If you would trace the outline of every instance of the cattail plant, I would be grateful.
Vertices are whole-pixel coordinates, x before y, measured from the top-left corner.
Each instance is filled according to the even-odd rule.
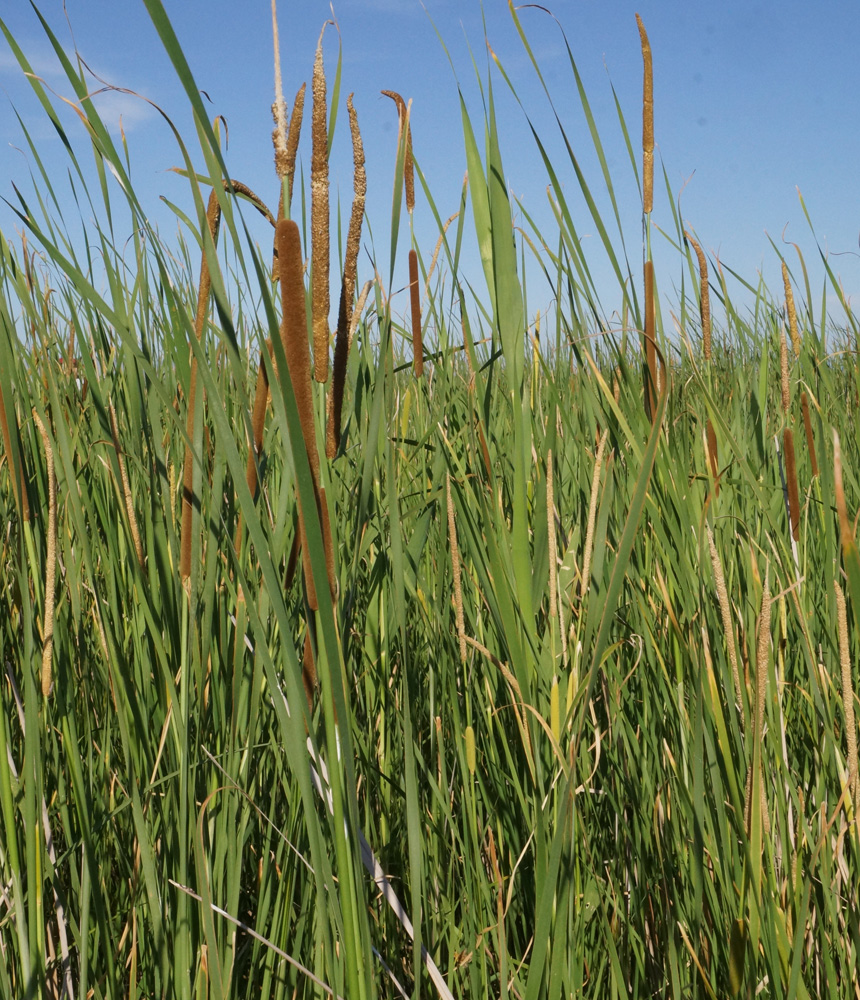
[[[418,261],[415,249],[410,249],[408,256],[411,317],[413,344],[413,364],[415,376],[419,378],[423,376],[423,347],[421,313],[420,294],[418,278]]]
[[[636,19],[639,31],[643,63],[643,171],[643,213],[648,216],[653,210],[653,164],[654,142],[653,97],[653,80],[652,53],[647,33],[640,15],[636,13]]]
[[[329,394],[326,436],[326,454],[329,459],[334,459],[340,444],[343,398],[353,316],[353,305],[357,276],[357,266],[366,193],[366,177],[363,146],[353,101],[353,95],[349,94],[347,104],[353,148],[354,170],[354,196],[347,237],[335,348],[332,383]]]
[[[277,176],[281,182],[278,211],[278,218],[288,215],[291,203],[295,172],[295,165],[302,121],[306,85],[303,83],[296,95],[292,113],[288,119],[286,105],[283,95],[276,4],[276,0],[272,0],[272,18],[274,57],[275,95],[272,111],[275,126],[272,135],[275,154],[275,164]]]
[[[314,379],[323,384],[328,381],[329,307],[329,266],[330,242],[328,152],[326,85],[322,49],[324,27],[319,38],[314,65],[312,87],[312,150],[311,173],[311,237],[312,322],[314,349]]]
[[[781,384],[781,397],[783,413],[786,420],[786,426],[783,433],[783,449],[785,457],[785,472],[787,484],[789,513],[792,537],[796,542],[799,538],[800,508],[794,446],[792,429],[788,424],[790,417],[790,387],[787,349],[784,329],[780,329]]]
[[[802,390],[800,399],[806,437],[810,458],[813,479],[819,477],[819,471],[812,427],[809,410],[807,393]]]
[[[642,107],[643,121],[642,144],[643,188],[644,274],[645,308],[644,329],[644,345],[646,362],[645,383],[645,406],[649,419],[654,420],[658,390],[656,347],[656,311],[653,262],[651,258],[650,237],[650,218],[653,208],[653,174],[654,136],[653,105],[653,75],[651,47],[643,21],[637,12],[636,19],[639,31],[643,63],[643,94]]]
[[[801,350],[801,341],[798,328],[795,303],[788,269],[784,259],[782,262],[782,274],[784,285],[787,317],[788,317],[790,335],[795,356],[799,357]]]
[[[278,250],[282,306],[281,337],[287,364],[287,372],[296,400],[305,447],[310,466],[315,496],[319,489],[319,460],[315,436],[309,348],[307,334],[305,296],[300,236],[296,223],[290,220],[279,220],[276,235]],[[304,511],[299,499],[299,519],[307,602],[310,610],[318,610],[318,605],[311,567],[305,524],[310,512]]]

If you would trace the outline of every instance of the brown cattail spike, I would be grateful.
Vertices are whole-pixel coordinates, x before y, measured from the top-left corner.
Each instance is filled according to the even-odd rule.
[[[413,358],[414,374],[419,378],[423,376],[423,348],[420,295],[418,279],[418,265],[417,254],[414,249],[410,249],[408,257],[409,267],[411,314],[413,345]]]
[[[326,432],[326,454],[329,459],[333,459],[340,444],[342,406],[352,322],[353,302],[357,277],[357,266],[366,193],[366,173],[364,163],[364,151],[351,93],[347,100],[354,161],[354,196],[347,238],[343,277],[339,307],[332,382],[328,403],[328,418]]]
[[[812,428],[809,410],[807,395],[805,391],[801,393],[801,407],[811,464],[812,474],[813,478],[818,477],[819,472]]]
[[[788,418],[790,406],[790,386],[788,356],[785,337],[785,331],[781,328],[780,335],[781,391],[781,402],[784,415]]]
[[[312,90],[311,228],[312,244],[311,251],[312,319],[314,347],[314,378],[324,384],[328,380],[329,348],[329,259],[330,249],[328,151],[326,89],[322,50],[324,28],[320,35],[314,64]]]
[[[289,377],[296,400],[303,437],[311,471],[315,496],[318,490],[319,476],[319,464],[314,425],[312,391],[300,235],[296,223],[290,220],[282,220],[278,223],[276,235],[281,272],[282,317],[281,334]],[[306,514],[299,499],[299,524],[303,557],[303,564],[308,606],[317,611],[318,605],[311,568],[305,523]]]
[[[646,366],[646,384],[645,399],[646,411],[649,417],[653,421],[656,410],[657,392],[657,369],[655,327],[656,327],[653,264],[652,260],[646,260],[644,267],[645,289],[645,344]]]
[[[638,12],[636,18],[639,31],[644,70],[643,85],[643,211],[646,215],[651,213],[653,208],[653,164],[654,142],[652,53],[646,30]]]

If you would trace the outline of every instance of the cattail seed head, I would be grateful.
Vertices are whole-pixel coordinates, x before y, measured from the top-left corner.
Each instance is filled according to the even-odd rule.
[[[643,63],[643,212],[647,215],[653,211],[653,164],[654,142],[652,53],[646,30],[638,12],[636,18],[639,31]]]

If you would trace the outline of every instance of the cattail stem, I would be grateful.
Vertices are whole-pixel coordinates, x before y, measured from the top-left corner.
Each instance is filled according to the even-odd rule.
[[[52,672],[52,659],[54,635],[57,531],[56,519],[57,505],[57,491],[54,458],[50,439],[42,421],[34,408],[33,417],[43,441],[46,455],[49,499],[47,549],[45,580],[45,602],[43,636],[43,649],[41,675],[41,688],[44,698],[49,696],[53,687]]]

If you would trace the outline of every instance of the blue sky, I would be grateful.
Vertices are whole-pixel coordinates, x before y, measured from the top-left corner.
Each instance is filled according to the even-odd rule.
[[[798,242],[807,260],[817,309],[821,300],[824,273],[796,191],[802,191],[819,243],[855,304],[860,300],[860,90],[856,83],[856,50],[860,32],[860,5],[854,2],[670,2],[663,0],[562,0],[551,6],[566,33],[604,142],[634,266],[640,257],[640,206],[614,103],[614,85],[638,155],[642,74],[635,11],[644,18],[654,54],[656,143],[675,198],[706,249],[754,284],[760,271],[775,295],[780,293],[779,261],[768,240]],[[341,191],[345,217],[350,208],[352,177],[344,98],[353,90],[366,152],[369,183],[367,208],[381,264],[386,261],[397,125],[394,105],[378,91],[393,88],[412,101],[413,147],[443,220],[457,209],[465,166],[457,87],[461,86],[477,128],[482,109],[471,57],[485,77],[488,62],[480,4],[473,0],[342,0],[334,5],[343,51],[342,110],[332,160],[332,204]],[[223,115],[229,127],[228,167],[273,206],[278,199],[270,136],[273,87],[270,0],[163,0],[213,117]],[[191,112],[141,0],[65,0],[71,31],[60,0],[41,0],[40,10],[66,46],[73,45],[102,79],[140,93],[159,105],[191,141]],[[514,28],[505,0],[484,0],[487,35],[562,177],[608,312],[618,296],[542,89]],[[103,116],[118,131],[121,114],[138,195],[165,236],[177,224],[159,198],[160,194],[190,209],[187,183],[168,171],[180,158],[167,126],[151,106],[131,96],[112,94],[99,99]],[[12,181],[28,191],[31,164],[12,105],[24,119],[51,174],[60,179],[67,170],[63,151],[4,41],[0,41],[0,195],[12,199]],[[569,137],[608,221],[610,212],[560,30],[546,12],[523,8],[519,13]],[[547,178],[522,111],[497,73],[494,82],[505,167],[511,191],[549,234],[553,231],[546,193]],[[284,88],[288,100],[310,76],[317,37],[331,10],[328,0],[280,1],[279,12]],[[42,78],[62,96],[71,95],[29,2],[10,0],[0,14]],[[421,253],[429,259],[438,232],[420,192],[414,226]],[[658,162],[654,224],[672,230],[672,220]],[[660,273],[657,278],[670,301],[681,270],[676,258]],[[331,83],[338,52],[338,33],[329,28],[323,44]],[[529,308],[545,308],[551,293],[530,275]],[[0,205],[0,226],[10,239],[16,224],[5,205]],[[305,130],[300,158],[309,165],[309,135]],[[70,130],[83,138],[71,112],[64,112]],[[473,281],[480,283],[480,267],[469,257]],[[794,250],[783,247],[794,269]]]

